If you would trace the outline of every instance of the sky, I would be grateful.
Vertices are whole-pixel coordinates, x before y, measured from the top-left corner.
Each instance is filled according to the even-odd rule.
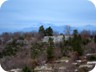
[[[87,0],[9,0],[5,2],[0,9],[0,29],[8,28],[11,29],[21,29],[25,28],[32,27],[44,24],[45,25],[49,23],[55,25],[59,26],[62,25],[78,26],[87,25],[95,25],[96,27],[96,9],[94,5],[90,2]]]

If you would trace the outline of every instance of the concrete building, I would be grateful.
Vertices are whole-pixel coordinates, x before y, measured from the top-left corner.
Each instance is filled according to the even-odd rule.
[[[44,42],[48,42],[49,38],[52,38],[54,43],[62,42],[63,40],[64,37],[66,41],[67,40],[71,37],[73,36],[69,36],[65,35],[66,36],[62,35],[58,35],[60,36],[46,36],[41,40]]]

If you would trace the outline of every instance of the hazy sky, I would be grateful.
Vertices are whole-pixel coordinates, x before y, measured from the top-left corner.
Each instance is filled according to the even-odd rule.
[[[43,23],[51,23],[57,25],[66,25],[66,24],[74,26],[85,25],[89,24],[96,25],[96,9],[92,3],[87,0],[9,0],[3,4],[0,10],[0,28],[16,28],[14,29],[29,27],[33,26],[37,26]]]

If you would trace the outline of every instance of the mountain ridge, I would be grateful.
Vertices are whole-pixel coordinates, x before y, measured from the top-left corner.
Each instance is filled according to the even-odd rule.
[[[0,29],[0,33],[7,32],[20,32],[18,31],[23,32],[37,31],[40,29],[38,28],[42,25],[38,25],[38,26],[27,27],[27,28],[20,29],[16,30],[18,29],[14,29],[2,28]],[[62,25],[58,26],[53,24],[48,23],[46,24],[41,24],[43,25],[45,29],[50,26],[51,28],[52,26],[53,31],[61,33],[63,33],[66,28],[67,25]],[[80,26],[76,27],[74,26],[70,26],[71,30],[77,29],[80,33],[82,30],[96,31],[96,26],[94,25],[86,25],[84,26]]]

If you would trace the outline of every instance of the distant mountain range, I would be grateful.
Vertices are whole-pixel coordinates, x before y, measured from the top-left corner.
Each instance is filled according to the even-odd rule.
[[[17,29],[19,30],[13,29],[8,29],[6,28],[2,29],[4,28],[0,29],[0,33],[7,32],[15,32],[20,31],[24,32],[37,31],[39,30],[40,25],[36,26],[27,28],[19,29],[21,30]],[[58,26],[53,24],[43,24],[45,29],[50,26],[52,27],[52,28],[55,32],[64,33],[65,28],[66,30],[66,25],[62,25]],[[80,33],[83,29],[84,30],[96,31],[96,26],[92,25],[87,25],[83,26],[79,26],[77,27],[73,26],[75,27],[71,26],[71,30],[77,29]]]
[[[96,31],[96,26],[92,25],[84,25],[86,26],[82,26],[74,27],[76,26],[72,27],[74,26],[70,26],[71,30],[75,30],[76,29],[80,32],[83,30]],[[50,24],[46,24],[48,25],[44,25],[44,27],[45,29],[50,26],[51,26],[52,29],[56,32],[63,33],[65,31],[66,27],[66,25],[58,26]],[[28,32],[31,31],[38,31],[40,26],[38,27],[39,26],[35,27],[25,28],[21,31],[27,32],[26,31]]]

